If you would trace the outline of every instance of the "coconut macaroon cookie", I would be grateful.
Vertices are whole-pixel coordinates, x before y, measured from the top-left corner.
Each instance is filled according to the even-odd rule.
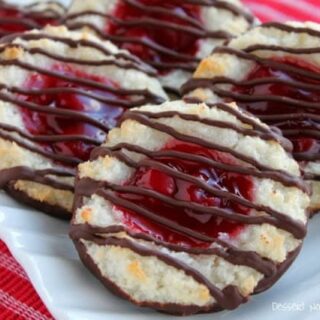
[[[59,1],[34,1],[30,3],[32,4],[21,6],[23,5],[15,5],[16,1],[6,0],[8,1],[0,1],[0,37],[8,35],[12,33],[20,32],[29,30],[34,29],[40,29],[48,24],[57,24],[62,17],[66,13],[66,9]]]
[[[75,208],[70,234],[83,262],[102,283],[116,293],[138,305],[145,306],[170,313],[183,315],[225,309],[233,309],[247,301],[251,294],[262,291],[271,286],[289,266],[298,253],[306,231],[307,214],[306,209],[309,204],[308,190],[300,176],[299,166],[286,150],[292,145],[275,131],[243,112],[234,104],[218,104],[209,106],[192,102],[174,101],[158,106],[151,105],[133,109],[125,113],[121,127],[114,129],[110,132],[106,143],[92,152],[91,160],[79,166],[76,188]]]
[[[0,186],[5,188],[14,197],[23,202],[33,205],[43,211],[68,218],[72,209],[74,176],[76,166],[83,161],[88,160],[91,150],[102,143],[108,133],[118,122],[125,110],[148,103],[161,103],[166,99],[166,95],[156,77],[154,70],[126,51],[117,49],[114,45],[85,32],[70,32],[64,27],[48,27],[41,31],[34,31],[16,35],[11,41],[0,46]]]
[[[88,27],[102,37],[113,41],[122,48],[126,49],[157,69],[160,80],[166,88],[176,92],[179,88],[191,75],[196,68],[201,59],[209,55],[214,47],[221,44],[226,40],[245,32],[253,25],[254,19],[248,11],[239,0],[194,0],[190,1],[180,0],[101,0],[91,1],[73,0],[64,23],[73,29]]]
[[[319,114],[320,106],[320,24],[310,23],[269,23],[258,27],[230,42],[228,47],[217,48],[214,53],[200,64],[194,76],[183,88],[183,93],[207,101],[224,101],[235,100],[240,107],[252,113],[265,122],[282,130],[284,136],[291,140],[294,146],[293,156],[300,163],[304,178],[312,184],[313,192],[311,209],[314,213],[320,209],[320,118]]]

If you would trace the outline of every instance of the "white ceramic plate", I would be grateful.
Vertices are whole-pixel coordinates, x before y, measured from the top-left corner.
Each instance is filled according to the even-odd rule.
[[[26,271],[38,293],[50,311],[57,320],[69,319],[74,320],[140,320],[149,319],[163,320],[174,319],[169,316],[160,314],[147,309],[140,309],[112,295],[82,266],[72,245],[67,235],[68,229],[68,224],[21,206],[11,200],[5,195],[0,193],[0,238],[5,241],[14,256]],[[271,290],[252,298],[250,302],[231,312],[223,312],[212,315],[203,315],[186,318],[190,320],[198,319],[205,320],[241,320],[245,319],[266,320],[290,320],[315,320],[320,318],[320,259],[319,255],[320,235],[320,216],[316,216],[310,224],[309,234],[301,254],[290,270],[285,275]]]

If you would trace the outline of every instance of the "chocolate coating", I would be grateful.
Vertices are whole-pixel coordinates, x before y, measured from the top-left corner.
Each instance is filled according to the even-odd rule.
[[[11,181],[6,185],[4,189],[7,194],[11,197],[15,199],[19,202],[31,207],[32,207],[53,217],[58,218],[62,220],[70,220],[70,212],[63,208],[59,206],[51,205],[50,204],[38,201],[28,196],[26,193],[16,189],[14,186],[15,181]]]

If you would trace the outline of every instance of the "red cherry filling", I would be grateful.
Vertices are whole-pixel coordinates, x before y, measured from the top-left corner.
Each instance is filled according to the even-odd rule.
[[[282,100],[274,101],[245,102],[241,101],[238,102],[241,107],[256,115],[269,124],[276,126],[283,130],[284,135],[288,137],[293,142],[294,148],[294,152],[300,153],[307,152],[318,153],[320,150],[320,140],[316,138],[311,134],[303,133],[307,130],[318,130],[320,125],[319,121],[307,116],[297,116],[302,113],[317,115],[320,110],[310,107],[306,107],[304,103],[310,102],[315,103],[320,103],[320,91],[290,85],[287,83],[266,83],[268,84],[258,85],[252,87],[246,86],[237,86],[234,90],[238,93],[244,94],[250,96],[264,95],[269,96],[284,97],[299,100],[302,104],[298,106],[290,105]],[[288,71],[279,70],[266,66],[258,65],[250,74],[246,80],[250,80],[273,77],[287,82],[298,81],[304,84],[320,85],[320,81],[313,80],[305,76]],[[297,67],[302,70],[311,71],[320,74],[320,70],[309,64],[303,61],[288,58],[281,60],[275,60],[286,65]],[[279,115],[292,115],[291,119],[290,117],[280,118]],[[274,116],[265,118],[264,116]]]
[[[188,4],[184,4],[180,1],[170,0],[138,0],[133,3],[126,1],[119,1],[112,15],[116,20],[110,19],[106,28],[107,34],[129,38],[134,38],[158,45],[182,54],[194,56],[198,50],[198,36],[189,33],[183,30],[183,27],[195,27],[194,23],[201,23],[200,12],[199,6]],[[155,50],[140,43],[126,41],[121,44],[123,48],[128,50],[139,57],[143,60],[158,67],[163,63],[173,63],[186,62],[180,57],[175,57],[159,50]],[[147,6],[150,10],[143,9],[138,5]],[[181,29],[175,29],[169,26],[176,25]],[[155,23],[147,23],[147,19]],[[152,11],[155,7],[160,10]],[[161,25],[160,23],[166,24],[166,26]],[[131,24],[129,22],[137,22]],[[189,21],[192,17],[192,22]]]
[[[22,32],[28,30],[38,27],[43,27],[48,24],[56,24],[58,20],[54,17],[50,17],[40,13],[32,13],[24,11],[14,7],[10,8],[1,8],[0,4],[0,32],[5,34],[6,33]]]
[[[250,214],[250,209],[229,200],[215,196],[196,185],[153,168],[141,167],[136,171],[134,175],[125,185],[152,190],[176,200],[185,201],[187,206],[191,202],[207,207],[222,208],[245,215]],[[176,207],[165,202],[150,197],[134,194],[118,193],[119,197],[131,201],[143,208],[147,209],[155,214],[168,219],[192,230],[210,237],[218,237],[223,234],[233,237],[237,236],[244,228],[243,224],[211,215],[195,212],[191,209]],[[252,200],[254,195],[253,181],[250,177],[206,166],[196,162],[169,157],[167,158],[157,158],[156,161],[166,165],[172,169],[200,179],[209,186],[238,195],[248,200]],[[122,207],[117,207],[123,214],[123,222],[131,231],[142,232],[162,241],[192,247],[207,247],[211,244],[174,231],[166,226],[157,224],[149,219]],[[237,163],[231,156],[220,152],[211,150],[192,144],[173,140],[164,147],[163,151],[176,151],[203,156],[222,163],[233,165]]]
[[[39,90],[41,94],[35,95],[25,95],[18,97],[22,100],[34,103],[45,108],[59,108],[83,113],[93,119],[95,119],[102,123],[109,129],[115,127],[125,109],[111,103],[101,102],[93,98],[84,95],[79,93],[86,92],[97,95],[102,98],[113,99],[119,98],[117,95],[103,90],[81,85],[66,79],[35,73],[29,77],[24,86],[24,89],[31,90]],[[29,132],[35,136],[42,135],[81,135],[101,141],[105,139],[106,133],[94,125],[81,120],[73,119],[73,117],[64,118],[45,113],[41,113],[24,108],[21,108],[22,112],[24,123]],[[74,157],[83,160],[88,160],[94,145],[83,141],[63,141],[63,138],[61,142],[46,144],[42,146],[48,151]],[[67,65],[57,64],[52,66],[52,70],[63,76],[73,77],[77,79],[91,80],[108,86],[115,89],[119,88],[118,84],[106,78],[94,75],[87,74]],[[57,92],[47,92],[41,93],[42,90],[50,89],[59,88]],[[81,90],[81,92],[70,92],[63,89],[71,89]]]

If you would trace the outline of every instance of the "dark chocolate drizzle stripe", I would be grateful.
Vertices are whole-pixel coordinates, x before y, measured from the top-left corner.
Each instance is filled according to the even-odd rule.
[[[272,120],[280,120],[278,121],[285,120],[294,120],[298,119],[302,120],[306,118],[318,121],[320,121],[320,115],[310,113],[306,112],[301,112],[297,113],[293,113],[287,114],[288,113],[276,115],[262,115],[260,118],[265,121]]]
[[[229,2],[216,0],[184,0],[180,2],[207,7],[214,7],[219,9],[223,9],[229,11],[235,15],[244,17],[251,25],[254,21],[254,17],[247,11],[236,5]],[[193,20],[194,25],[203,28],[197,20],[190,17],[186,17],[179,14],[179,12],[176,12],[169,9],[165,9],[161,7],[155,6],[151,6],[143,5],[135,0],[124,0],[122,1],[138,8],[144,9],[147,12],[161,13],[165,13],[174,17],[182,19],[190,22]],[[180,1],[175,1],[178,2]]]
[[[164,226],[169,229],[183,235],[185,235],[203,242],[212,243],[215,239],[211,237],[204,235],[189,228],[182,226],[179,224],[171,221],[171,220],[158,215],[130,201],[121,198],[114,193],[107,190],[103,190],[99,190],[94,193],[109,201],[113,204],[133,211],[140,215],[148,218],[152,221]]]
[[[67,11],[67,9],[61,2],[52,0],[50,1],[39,1],[31,3],[32,4],[22,6],[11,4],[5,1],[0,1],[0,8],[9,9],[19,9],[26,12],[28,14],[45,12],[50,8],[45,8],[45,10],[39,11],[38,10],[34,11],[30,10],[38,6],[39,5],[44,5],[49,4],[54,5],[60,8],[61,10],[66,11]]]
[[[0,27],[0,43],[2,39],[8,35],[9,34],[5,31],[3,31]]]
[[[67,9],[61,2],[52,0],[46,0],[45,2],[41,1],[35,2],[25,6],[25,8],[30,8],[28,9],[32,8],[31,9],[39,5],[47,4],[51,4],[56,6],[63,10],[63,11],[67,11]],[[36,12],[38,12],[37,10]]]
[[[81,141],[85,143],[91,144],[99,146],[103,143],[103,141],[96,139],[83,135],[33,135],[14,126],[9,125],[0,123],[0,130],[4,130],[8,132],[13,132],[26,139],[35,142],[50,142],[52,143],[64,141],[66,142],[71,141]]]
[[[271,59],[265,58],[261,58],[251,53],[248,53],[244,50],[240,50],[229,47],[217,47],[214,51],[214,53],[217,53],[233,55],[239,58],[255,62],[261,65],[266,66],[277,69],[283,71],[294,74],[309,78],[315,80],[320,80],[320,76],[319,73],[302,69],[301,68],[285,64]],[[309,53],[306,50],[305,54]],[[313,50],[313,48],[310,49]],[[304,49],[307,50],[309,49]]]
[[[238,110],[235,108],[231,108],[229,104],[221,103],[206,103],[206,105],[210,107],[214,107],[232,115],[237,119],[244,123],[249,125],[253,127],[256,131],[263,132],[269,134],[275,135],[274,139],[280,143],[281,143],[284,148],[289,151],[292,151],[292,145],[290,141],[283,138],[281,130],[279,130],[275,127],[269,127],[256,121],[256,120],[252,118],[252,115],[244,110]],[[189,97],[185,97],[183,100],[187,103],[196,104],[200,104],[204,102],[197,98]]]
[[[41,147],[36,146],[24,141],[23,140],[15,137],[11,134],[6,133],[0,129],[0,138],[9,141],[16,143],[17,145],[34,153],[36,153],[46,158],[56,161],[64,163],[66,165],[76,166],[83,161],[79,159],[74,157],[68,156],[62,155],[64,154],[55,153],[47,151]]]
[[[57,54],[53,54],[49,52],[39,48],[33,48],[29,49],[19,44],[8,44],[10,45],[0,47],[0,52],[4,51],[8,48],[14,47],[24,49],[22,50],[31,54],[37,54],[45,56],[54,60],[59,60],[57,61],[63,62],[81,65],[94,66],[109,66],[113,65],[123,69],[132,69],[146,73],[150,74],[150,76],[155,74],[152,72],[150,72],[142,68],[138,65],[133,63],[123,63],[118,61],[114,59],[104,60],[83,60],[69,57],[67,58]]]
[[[194,72],[200,61],[199,59],[199,61],[191,62],[184,62],[186,63],[180,62],[172,63],[168,62],[164,62],[148,61],[149,64],[153,67],[157,69],[163,70],[177,68],[175,69],[180,69],[189,72]],[[180,98],[179,91],[180,90],[173,88],[169,87],[165,87],[166,91],[170,93],[171,92],[176,95]]]
[[[196,64],[200,62],[202,59],[191,56],[187,54],[179,53],[173,50],[157,44],[149,39],[142,39],[134,37],[125,37],[119,36],[109,35],[103,32],[98,28],[94,25],[90,23],[75,23],[71,25],[67,23],[67,25],[70,30],[77,30],[86,27],[94,30],[101,38],[109,40],[116,43],[134,43],[145,46],[160,53],[165,54],[171,56],[180,60],[184,60],[188,63],[193,62]],[[149,65],[153,66],[153,62],[148,60],[146,61]]]
[[[53,108],[22,100],[22,95],[30,95],[39,96],[45,94],[70,93],[85,96],[97,101],[127,108],[131,108],[151,102],[156,103],[164,100],[147,90],[128,90],[120,88],[113,88],[95,81],[80,79],[76,77],[62,74],[62,73],[40,68],[35,65],[16,60],[5,60],[1,59],[0,65],[5,66],[14,66],[31,72],[35,72],[82,85],[101,91],[110,92],[131,99],[127,100],[119,98],[106,98],[89,90],[74,88],[51,88],[39,90],[37,89],[26,89],[15,87],[11,87],[4,84],[0,84],[0,100],[42,114],[53,115],[60,118],[64,118],[89,124],[101,130],[106,133],[111,129],[110,125],[103,123],[84,112],[80,112],[62,108]],[[83,161],[75,157],[49,151],[42,147],[31,142],[44,142],[52,144],[71,141],[79,141],[96,145],[100,145],[103,141],[83,135],[33,135],[21,129],[8,124],[0,123],[0,137],[5,140],[11,141],[24,148],[54,161],[58,161],[62,165],[75,166]],[[126,69],[136,69],[144,73],[154,75],[154,71],[143,63],[138,59],[126,53],[122,53],[114,54],[104,47],[94,42],[86,40],[75,41],[71,39],[58,37],[42,34],[16,34],[6,39],[12,41],[18,37],[26,41],[46,39],[60,42],[74,48],[81,46],[93,48],[107,56],[113,57],[114,61],[107,62],[108,64],[117,66]],[[11,47],[20,47],[22,50],[27,51],[31,54],[43,54],[54,60],[65,63],[76,63],[82,65],[105,65],[107,61],[82,61],[53,54],[40,48],[34,48],[28,49],[19,44],[8,43],[3,45],[0,49],[0,53]],[[51,183],[52,187],[60,186],[63,190],[67,187],[62,184],[58,184],[53,181],[38,176],[38,171],[33,171],[33,176],[29,171],[27,176],[32,180],[43,181],[47,185]],[[14,177],[18,180],[18,175],[21,174],[21,178],[26,179],[25,171],[17,170]],[[117,59],[128,59],[129,63],[125,64],[118,63]]]
[[[129,249],[138,254],[145,257],[155,257],[166,264],[171,266],[178,270],[182,270],[189,276],[193,278],[197,282],[204,285],[209,291],[211,295],[222,308],[231,310],[235,308],[246,301],[246,298],[241,295],[237,287],[230,285],[221,290],[215,286],[205,277],[201,273],[184,263],[165,254],[148,249],[127,239],[109,238],[105,238],[97,237],[91,234],[84,235],[83,240],[91,241],[100,246],[115,246],[127,249]],[[79,241],[83,245],[82,241],[78,239],[74,241]],[[86,252],[85,248],[82,252]],[[92,262],[94,262],[91,257],[90,257]],[[87,265],[86,261],[83,262]]]
[[[33,11],[34,7],[35,7],[41,3],[39,2],[30,5],[24,6],[15,5],[0,1],[0,9],[18,10],[22,16],[18,18],[10,17],[0,17],[0,25],[10,25],[15,24],[22,25],[28,29],[40,29],[43,27],[35,21],[35,19],[41,17],[41,18],[60,19],[65,12],[66,12],[66,8],[60,3],[55,1],[43,2],[42,5],[49,4],[54,4],[64,11],[60,13],[58,10],[54,10],[54,8],[45,8],[41,10],[37,10]],[[6,35],[11,33],[7,31],[1,32],[1,36]]]
[[[78,112],[70,110],[64,109],[56,109],[39,105],[37,104],[21,100],[16,98],[12,95],[6,94],[0,91],[0,100],[14,104],[20,107],[24,108],[41,113],[55,115],[62,118],[72,118],[73,120],[77,120],[86,123],[90,124],[100,129],[105,132],[107,132],[111,129],[106,125],[82,112]]]
[[[303,102],[303,105],[301,101],[301,100],[294,99],[281,96],[273,95],[255,95],[251,96],[246,94],[243,94],[235,93],[229,90],[223,90],[219,88],[214,88],[213,91],[220,96],[233,99],[233,100],[243,102],[258,102],[263,101],[274,102],[278,102],[286,105],[290,107],[298,108],[303,107],[309,108],[318,109],[320,110],[320,103],[316,102],[315,103],[311,102]]]
[[[277,22],[268,22],[270,23],[265,23],[259,26],[259,28],[273,28],[277,29],[281,31],[285,31],[289,33],[306,33],[311,36],[318,37],[320,37],[320,31],[311,28],[305,27],[297,27],[281,23]]]
[[[208,31],[202,28],[196,27],[183,26],[175,23],[161,21],[151,18],[144,18],[127,20],[123,20],[119,19],[114,16],[95,11],[86,11],[86,15],[94,15],[102,17],[110,20],[114,23],[126,28],[135,27],[143,27],[162,28],[166,28],[170,30],[179,31],[187,33],[199,38],[208,38],[225,39],[229,39],[233,37],[230,33],[223,31]],[[67,17],[67,20],[76,18],[80,17],[84,15],[83,13],[79,13],[72,16]]]
[[[262,258],[255,252],[251,251],[243,251],[238,249],[232,245],[220,239],[216,239],[215,243],[220,246],[213,248],[195,248],[176,245],[156,239],[146,234],[133,232],[121,225],[117,225],[106,227],[102,227],[92,226],[88,224],[84,224],[80,225],[76,224],[72,224],[70,228],[70,234],[73,239],[81,239],[83,234],[102,235],[114,235],[123,232],[127,233],[131,238],[148,242],[151,242],[159,246],[165,247],[175,252],[186,252],[193,255],[216,255],[231,263],[251,267],[251,269],[254,264],[254,268],[265,275],[269,277],[276,273],[276,269],[274,263],[268,259]]]
[[[134,0],[122,0],[126,3],[131,6],[142,10],[147,13],[155,13],[167,15],[188,23],[190,25],[184,26],[167,21],[160,21],[156,19],[147,18],[141,19],[121,20],[107,13],[103,13],[91,10],[68,15],[63,22],[71,29],[80,29],[84,27],[92,28],[99,36],[117,43],[135,43],[151,49],[155,51],[175,58],[181,61],[185,61],[185,63],[181,62],[171,63],[148,61],[147,62],[158,69],[167,69],[176,68],[191,72],[195,69],[199,59],[187,54],[178,52],[157,44],[148,39],[140,39],[136,37],[119,36],[109,35],[104,32],[93,24],[88,22],[77,22],[76,19],[91,15],[99,16],[109,20],[118,25],[129,28],[143,26],[141,27],[164,28],[179,31],[193,35],[199,39],[208,38],[227,40],[233,37],[231,33],[221,30],[213,31],[207,30],[195,19],[191,17],[182,16],[179,12],[154,5],[145,5]],[[236,5],[222,1],[205,1],[195,0],[193,1],[183,1],[195,5],[209,7],[214,7],[218,9],[226,10],[237,16],[241,16],[248,21],[251,26],[255,21],[252,15]]]
[[[29,90],[17,87],[4,86],[0,84],[0,89],[4,89],[12,93],[17,93],[23,95],[34,96],[38,96],[44,94],[61,94],[65,93],[81,95],[87,97],[91,98],[97,101],[104,103],[109,103],[113,105],[126,106],[124,107],[130,108],[138,106],[144,102],[142,100],[132,101],[128,101],[124,100],[107,98],[95,93],[88,92],[80,89],[75,88],[59,87],[39,90],[35,89],[31,89]],[[107,130],[107,126],[102,126],[101,123],[97,123],[96,121],[91,122],[103,130]]]
[[[304,180],[310,181],[312,180],[316,181],[320,181],[320,175],[315,174],[307,172],[303,172],[303,176]],[[311,216],[315,213],[319,211],[320,210],[316,209],[316,212],[312,213],[311,211]]]
[[[288,140],[283,139],[281,135],[277,134],[273,131],[271,129],[260,126],[262,130],[248,129],[243,128],[235,124],[228,122],[209,119],[201,118],[199,116],[177,112],[162,112],[158,113],[146,112],[141,112],[140,110],[139,114],[142,114],[151,118],[171,118],[177,116],[182,119],[188,121],[192,121],[199,122],[205,125],[232,130],[240,134],[249,136],[258,137],[264,140],[275,140],[281,144],[285,147],[290,148],[291,144],[288,144]],[[220,105],[216,105],[217,108],[221,109]],[[225,108],[224,111],[229,112]],[[257,124],[256,128],[259,126]],[[232,114],[235,115],[235,113]]]
[[[43,39],[55,41],[60,42],[72,48],[77,48],[81,46],[92,48],[108,56],[112,55],[116,59],[123,59],[127,60],[133,64],[132,69],[134,66],[140,68],[138,69],[149,75],[157,75],[154,69],[145,63],[137,57],[130,54],[126,52],[113,53],[104,46],[96,42],[89,40],[84,39],[74,40],[69,38],[63,37],[53,36],[48,34],[42,33],[17,33],[5,38],[0,41],[5,43],[12,42],[16,39],[21,39],[26,41],[35,40],[39,40]],[[11,46],[18,46],[16,43]]]
[[[319,139],[320,137],[320,132],[317,130],[307,129],[303,130],[305,129],[282,129],[283,133],[288,137],[294,137],[302,135],[313,137]]]
[[[44,5],[51,4],[56,6],[65,11],[67,10],[60,2],[56,1],[43,1],[35,2],[31,4],[22,6],[20,5],[11,4],[5,1],[0,1],[0,8],[7,9],[18,10],[22,13],[26,15],[40,14],[53,11],[53,8],[45,7],[44,10],[32,10],[35,8],[39,5]],[[58,11],[54,10],[54,12],[58,13]]]
[[[237,16],[241,16],[247,20],[250,24],[254,24],[254,18],[252,14],[250,12],[243,9],[237,5],[233,4],[229,2],[216,0],[183,0],[184,3],[186,3],[203,6],[206,7],[216,7],[216,8],[225,10],[229,11],[235,15]],[[124,0],[127,1],[129,0]]]
[[[302,48],[295,48],[285,47],[281,47],[274,45],[253,45],[244,49],[244,51],[250,53],[256,51],[262,50],[273,51],[284,51],[288,53],[297,54],[316,54],[320,53],[320,49],[319,47],[311,48],[306,48],[308,49]]]
[[[39,28],[39,25],[31,19],[25,19],[17,18],[1,17],[0,20],[0,26],[2,25],[15,24],[19,24],[24,26],[30,29]],[[0,9],[1,11],[1,7],[0,5]]]
[[[203,29],[203,27],[201,23],[196,19],[192,17],[181,14],[180,12],[171,10],[166,8],[153,5],[145,5],[135,0],[123,0],[123,3],[124,2],[139,9],[149,13],[164,14],[181,20],[189,23],[195,27],[200,28],[198,29]],[[75,13],[77,14],[71,14],[66,18],[70,19],[74,18],[74,16],[79,14]]]
[[[0,60],[0,66],[16,66],[28,71],[35,72],[68,81],[95,89],[113,93],[118,95],[127,96],[137,96],[142,95],[149,99],[150,102],[159,103],[163,102],[165,100],[160,97],[146,89],[117,89],[107,85],[101,83],[96,81],[83,79],[72,76],[62,74],[58,72],[52,71],[32,65],[32,64],[24,62],[17,60]]]
[[[21,167],[16,167],[8,169],[1,170],[0,181],[0,187],[1,189],[5,187],[11,181],[21,180],[25,180],[34,182],[49,186],[61,190],[70,191],[74,192],[74,187],[69,184],[58,181],[47,176],[54,176],[67,177],[73,174],[69,171],[64,171],[60,169],[52,169],[38,170],[34,170],[28,167],[19,166]]]
[[[313,84],[304,83],[299,81],[285,80],[274,77],[267,77],[250,80],[237,81],[226,77],[217,77],[213,78],[195,78],[183,85],[181,90],[183,93],[187,93],[201,87],[202,88],[207,88],[215,91],[215,86],[221,84],[229,84],[235,86],[249,86],[249,87],[253,86],[273,83],[282,84],[286,84],[296,88],[308,90],[315,91],[319,90],[319,85]],[[295,116],[295,114],[290,114],[291,116]],[[281,117],[283,115],[276,115]],[[267,115],[266,117],[271,117]]]
[[[52,8],[45,8],[45,10],[40,11],[36,10],[32,11],[29,9],[32,9],[38,6],[38,5],[42,5],[51,4],[56,6],[65,11],[67,10],[64,5],[60,2],[56,1],[46,1],[44,2],[40,1],[32,3],[28,5],[21,6],[12,4],[5,1],[0,1],[0,8],[7,9],[18,9],[24,13],[29,14],[45,12],[48,10],[52,11]]]
[[[296,152],[294,152],[293,155],[296,160],[301,161],[313,161],[320,160],[320,155],[319,153],[309,152],[311,153],[306,153],[300,152],[302,153]]]

